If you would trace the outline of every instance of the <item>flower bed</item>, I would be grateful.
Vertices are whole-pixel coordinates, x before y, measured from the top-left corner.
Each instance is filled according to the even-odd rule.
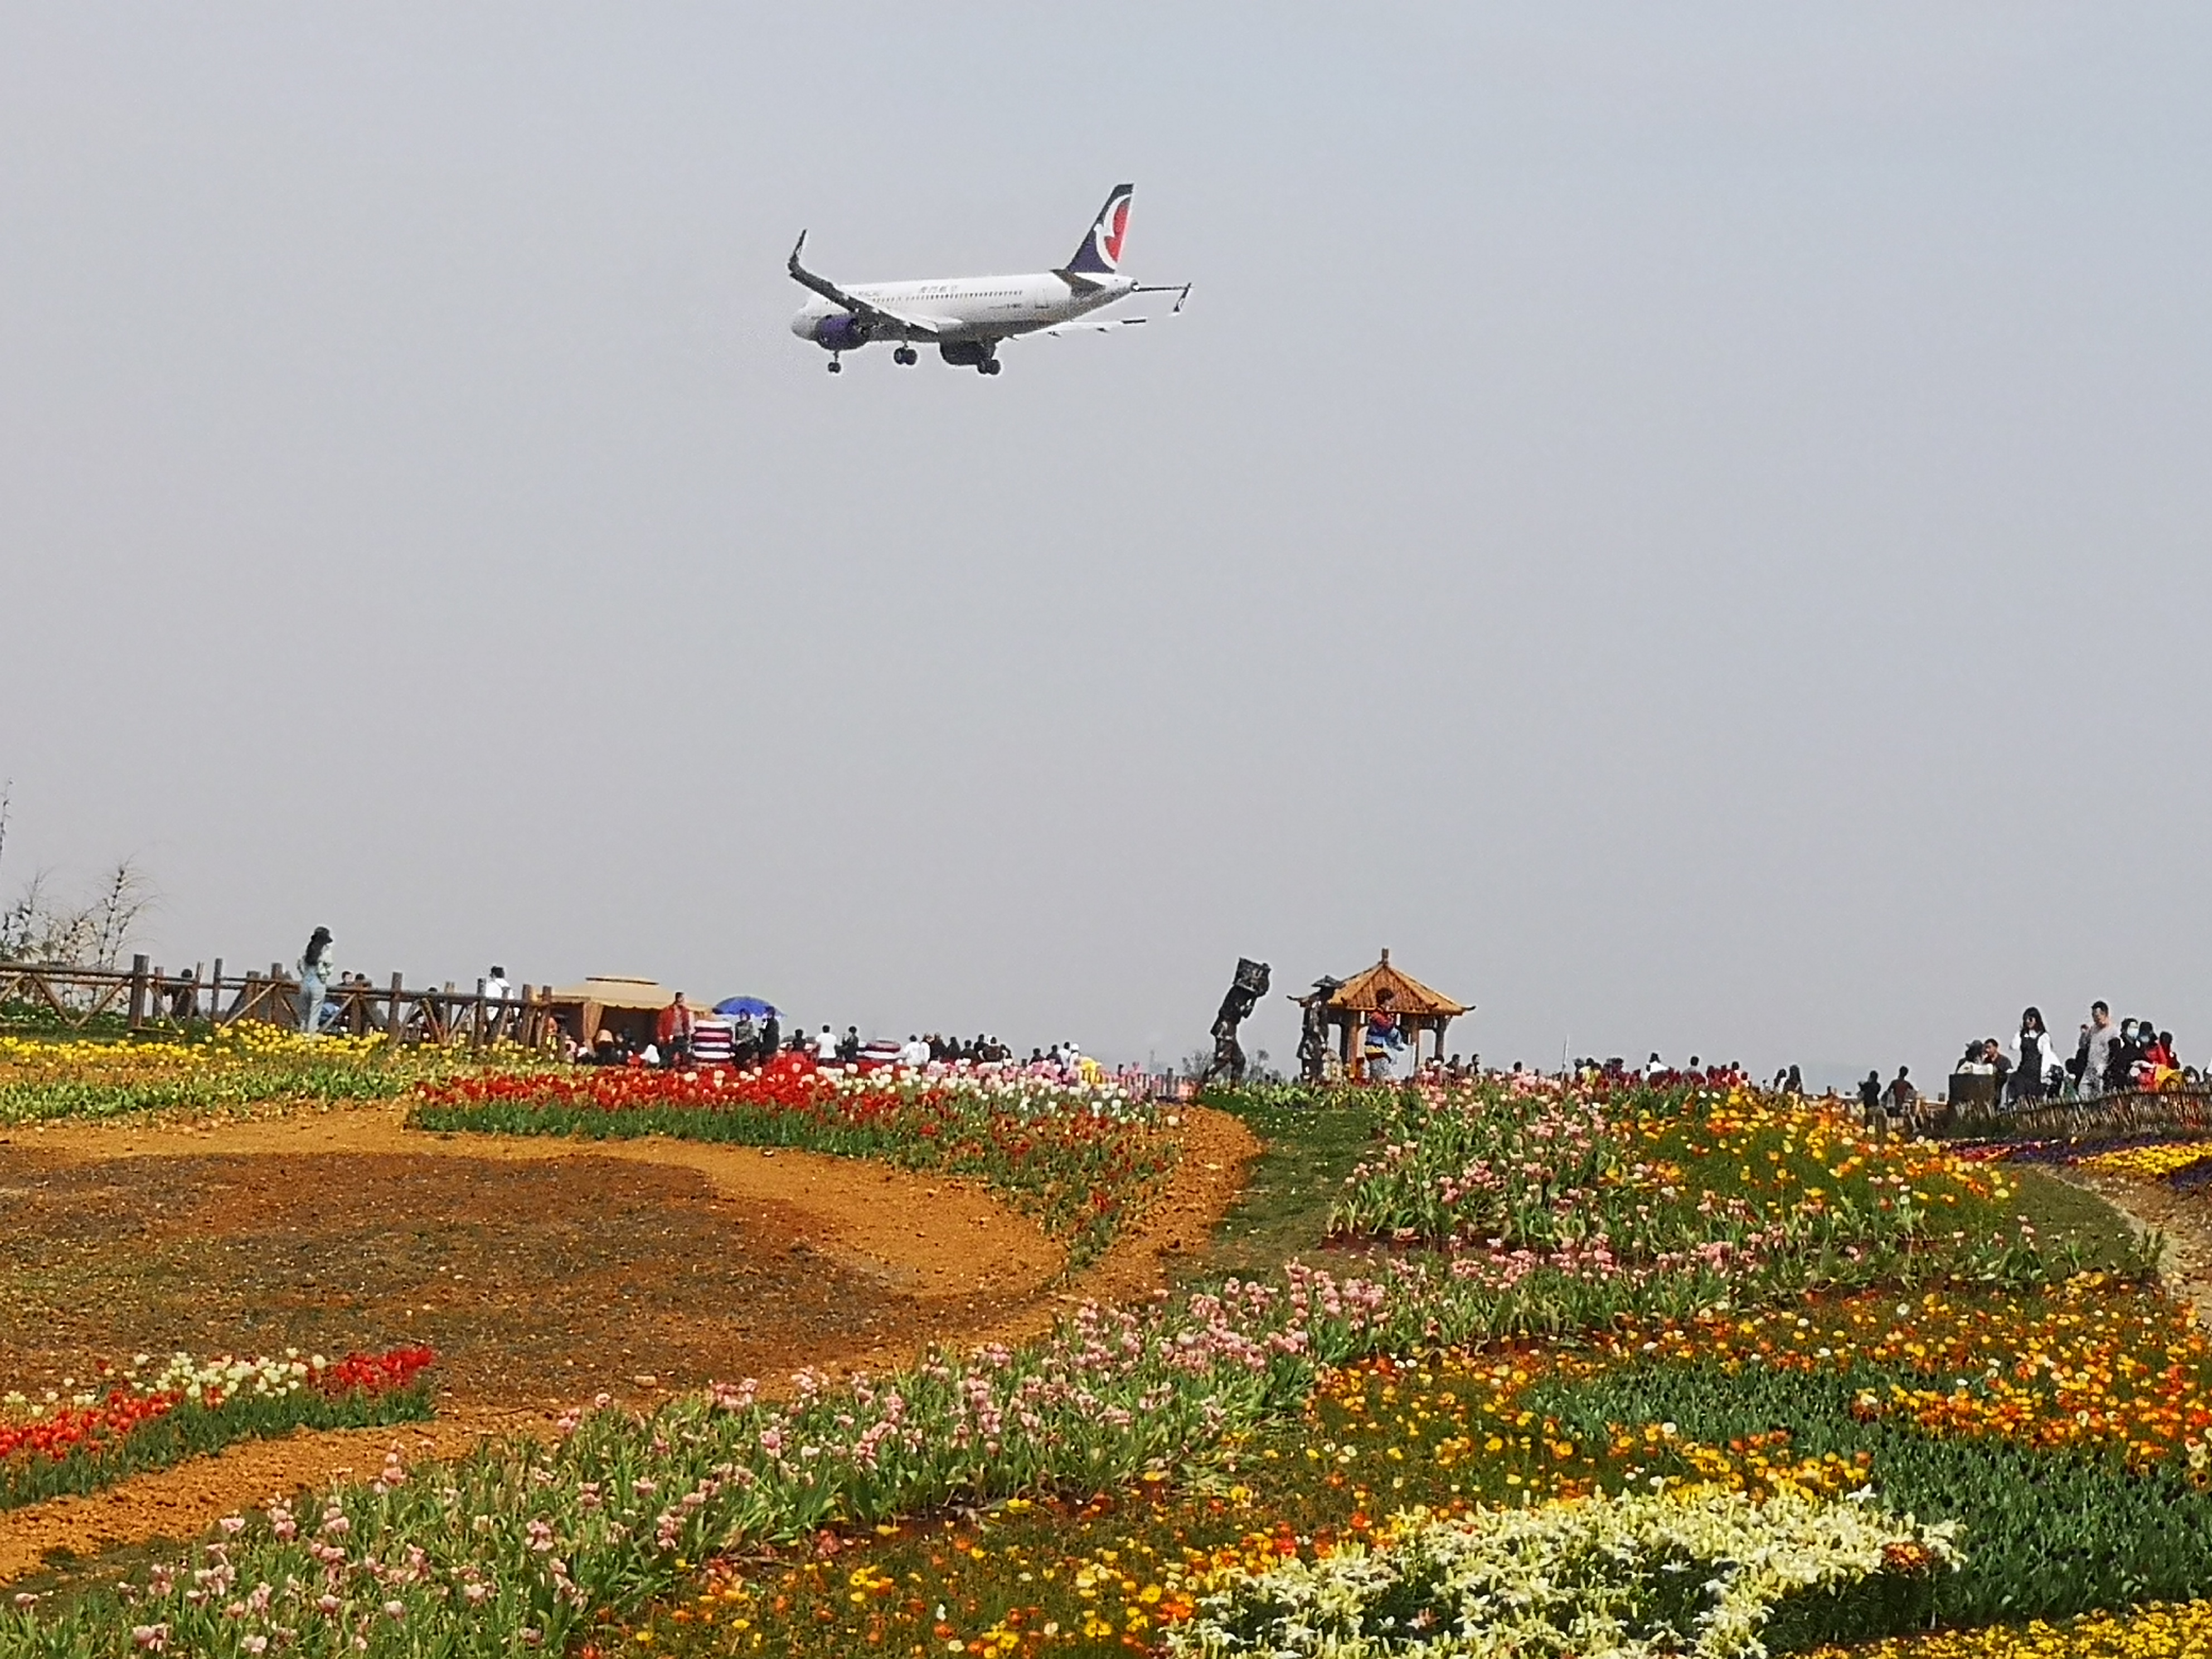
[[[1698,1086],[1613,1092],[1522,1074],[1505,1081],[1399,1091],[1382,1124],[1382,1150],[1355,1170],[1330,1218],[1338,1234],[1508,1254],[1530,1252],[1632,1270],[1704,1266],[1803,1273],[1844,1255],[1891,1261],[1916,1250],[2010,1247],[2016,1240],[2002,1170],[1960,1162],[1929,1142],[1868,1139],[1855,1124],[1790,1098]]]
[[[423,1079],[475,1063],[434,1048],[392,1049],[380,1036],[307,1036],[256,1022],[240,1022],[205,1037],[149,1041],[57,1041],[0,1036],[0,1125],[70,1118],[100,1118],[154,1110],[228,1111],[277,1101],[331,1102],[395,1097]],[[510,1054],[501,1064],[520,1063]]]
[[[277,1437],[298,1428],[363,1427],[424,1419],[432,1415],[428,1388],[421,1375],[435,1359],[428,1348],[410,1347],[327,1361],[321,1356],[195,1360],[181,1352],[143,1375],[136,1366],[67,1399],[33,1402],[17,1392],[0,1400],[0,1510],[63,1494],[88,1492],[132,1474],[164,1468],[242,1439]]]
[[[2186,1194],[2212,1183],[2212,1143],[2199,1126],[2141,1128],[2123,1137],[2104,1136],[2094,1139],[2019,1137],[1981,1141],[1960,1149],[1959,1156],[1976,1162],[2078,1168],[2093,1173],[2148,1182],[2164,1182]]]
[[[703,1069],[695,1072],[613,1068],[463,1076],[422,1085],[410,1123],[432,1130],[619,1137],[651,1134],[820,1152],[979,1178],[1006,1194],[1067,1248],[1073,1267],[1094,1259],[1163,1187],[1174,1165],[1176,1146],[1158,1108],[1110,1085],[1070,1084],[1016,1073],[1002,1076],[958,1070],[879,1070],[863,1075],[819,1070],[803,1056],[786,1056],[761,1070]]]
[[[2212,1652],[2212,1600],[2175,1604],[2156,1603],[2124,1613],[2094,1615],[2055,1624],[2044,1621],[1938,1632],[1881,1642],[1851,1650],[1851,1659],[2170,1659]],[[1841,1650],[1821,1650],[1815,1659],[1845,1659]]]
[[[1485,1510],[1443,1518],[1417,1510],[1398,1516],[1368,1545],[1351,1543],[1314,1560],[1294,1555],[1257,1568],[1230,1568],[1199,1601],[1193,1618],[1168,1630],[1169,1653],[1205,1659],[1255,1654],[1275,1659],[1380,1659],[1416,1643],[1439,1659],[1671,1654],[1717,1659],[1778,1644],[1778,1629],[1813,1622],[1829,1633],[1858,1625],[1882,1632],[1925,1618],[1937,1574],[1957,1561],[1954,1523],[1929,1527],[1887,1515],[1858,1498],[1827,1499],[1790,1490],[1761,1498],[1711,1490],[1586,1498],[1522,1510]]]
[[[2172,1177],[2198,1168],[2212,1158],[2212,1141],[2197,1137],[2184,1140],[2149,1144],[2088,1154],[2077,1159],[2080,1167],[2100,1173],[2113,1174],[2140,1180],[2156,1180]]]

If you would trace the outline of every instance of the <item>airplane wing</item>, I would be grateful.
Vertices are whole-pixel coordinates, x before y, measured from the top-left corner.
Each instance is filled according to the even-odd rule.
[[[923,337],[937,337],[945,326],[939,319],[896,311],[854,295],[825,278],[806,270],[800,261],[806,234],[803,231],[788,260],[788,273],[797,283],[870,323],[891,326]]]
[[[1152,319],[1145,316],[1105,318],[1091,314],[1062,324],[1012,335],[1007,338],[1027,338],[1047,337],[1086,332],[1106,333],[1121,327],[1145,324]],[[1193,284],[1140,286],[1128,291],[1133,295],[1143,293],[1175,293],[1179,296],[1167,315],[1172,317],[1181,314]]]
[[[1044,328],[1025,331],[1006,336],[1007,341],[1060,337],[1084,333],[1109,333],[1122,327],[1142,325],[1152,319],[1145,317],[1099,319],[1083,319]]]

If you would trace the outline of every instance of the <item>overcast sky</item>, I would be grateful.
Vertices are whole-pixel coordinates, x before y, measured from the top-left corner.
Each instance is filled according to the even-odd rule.
[[[889,1034],[939,1026],[1164,1062],[1198,1047],[1239,954],[1271,960],[1279,991],[1393,959],[1477,1010],[1452,1046],[1556,1066],[1562,1049],[1938,1072],[1970,1034],[2010,1031],[2029,1000],[2069,1033],[2091,996],[2159,1018],[2200,1062],[2212,1048],[2205,642],[2212,496],[2212,12],[2200,4],[1404,5],[112,6],[13,2],[0,10],[0,763],[15,793],[0,892],[43,866],[72,884],[133,854],[165,895],[145,942],[161,961],[289,962],[321,922],[344,969],[468,981],[495,959],[533,982],[624,972]],[[1125,270],[1197,286],[1183,319],[1116,337],[1011,344],[1000,378],[863,351],[839,378],[788,331],[791,241],[847,280],[1043,270],[1065,260],[1110,185],[1137,181]],[[1294,1012],[1278,995],[1251,1035],[1287,1059]]]

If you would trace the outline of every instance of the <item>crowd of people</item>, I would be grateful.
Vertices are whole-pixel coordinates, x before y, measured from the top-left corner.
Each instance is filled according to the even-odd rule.
[[[2113,1019],[2107,1004],[2100,1000],[2081,1025],[2070,1055],[2063,1049],[2034,1006],[2025,1010],[2012,1048],[1994,1037],[1968,1042],[1954,1073],[1994,1077],[1992,1103],[2017,1109],[2045,1100],[2076,1099],[2202,1085],[2204,1074],[2180,1063],[2172,1034],[2146,1017]],[[1740,1061],[1708,1063],[1697,1054],[1676,1066],[1653,1051],[1640,1067],[1617,1057],[1577,1059],[1567,1073],[1584,1083],[1642,1081],[1661,1086],[1741,1087],[1752,1082]],[[1879,1069],[1870,1070],[1855,1091],[1863,1119],[1875,1128],[1917,1125],[1931,1104],[1914,1082],[1910,1066],[1900,1065],[1887,1081]],[[1446,1063],[1425,1066],[1423,1073],[1447,1082],[1484,1075],[1480,1055],[1465,1061],[1456,1054]],[[1779,1067],[1763,1086],[1777,1095],[1805,1095],[1808,1091],[1799,1066]],[[1527,1069],[1516,1060],[1505,1076]]]
[[[2081,1098],[2172,1087],[2197,1079],[2197,1073],[2179,1063],[2172,1034],[2148,1018],[2131,1017],[2115,1021],[2105,1000],[2092,1004],[2088,1018],[2081,1024],[2071,1054],[2064,1054],[2036,1006],[2024,1010],[2014,1043],[2009,1051],[1995,1036],[1970,1041],[1954,1070],[1954,1075],[1993,1077],[1995,1098],[2016,1108],[2045,1099]]]
[[[892,1039],[863,1040],[856,1025],[848,1025],[842,1035],[826,1023],[814,1034],[795,1026],[787,1034],[778,1011],[739,1009],[727,1015],[698,1010],[679,991],[655,1018],[651,1036],[628,1039],[603,1026],[587,1045],[564,1035],[564,1054],[576,1064],[678,1069],[718,1067],[749,1070],[786,1054],[803,1057],[820,1068],[870,1069],[884,1065],[920,1068],[932,1065],[1054,1072],[1072,1079],[1095,1079],[1101,1068],[1073,1042],[1034,1049],[1024,1062],[1012,1047],[987,1033],[966,1040],[938,1033],[910,1033],[903,1042]]]

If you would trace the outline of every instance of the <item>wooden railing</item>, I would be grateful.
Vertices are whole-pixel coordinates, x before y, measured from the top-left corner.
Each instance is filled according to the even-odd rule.
[[[27,1008],[39,1023],[82,1030],[103,1016],[118,1017],[133,1031],[200,1024],[221,1027],[250,1020],[297,1030],[301,1018],[298,980],[273,963],[266,974],[226,975],[222,958],[206,973],[200,966],[171,974],[140,954],[127,969],[0,962],[0,1018]],[[472,991],[458,990],[449,982],[441,988],[410,989],[397,972],[381,987],[360,977],[331,984],[326,994],[325,1031],[363,1035],[379,1032],[402,1044],[429,1043],[482,1048],[501,1041],[536,1048],[556,1040],[549,988],[524,987],[506,996],[487,994],[483,981]]]
[[[2084,1097],[2045,1101],[1996,1112],[1962,1115],[1954,1111],[1940,1115],[1935,1132],[1954,1141],[2038,1139],[2094,1141],[2186,1133],[2197,1134],[2212,1128],[2212,1091],[2200,1085],[2154,1091],[2124,1090]]]

